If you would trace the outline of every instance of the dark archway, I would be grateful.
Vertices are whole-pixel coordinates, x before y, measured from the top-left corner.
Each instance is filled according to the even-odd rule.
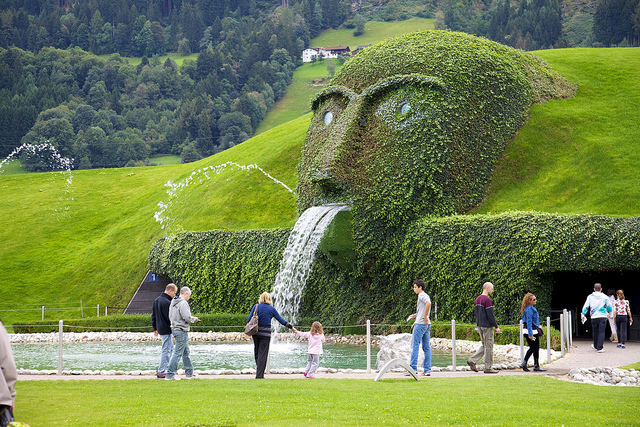
[[[589,293],[593,292],[593,285],[600,282],[605,293],[610,289],[623,289],[626,298],[630,303],[630,308],[634,319],[634,323],[628,332],[628,340],[640,341],[640,327],[638,323],[640,307],[640,271],[615,271],[593,272],[577,272],[568,271],[552,273],[550,276],[553,287],[551,306],[552,310],[568,309],[574,312],[574,329],[578,336],[591,337],[591,330],[589,320],[583,326],[579,321],[579,314]],[[607,338],[611,332],[607,326]],[[558,313],[554,313],[552,317],[557,317]]]

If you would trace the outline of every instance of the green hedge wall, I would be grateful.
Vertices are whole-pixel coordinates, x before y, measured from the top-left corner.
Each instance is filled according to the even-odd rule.
[[[216,231],[177,234],[161,239],[153,245],[149,258],[150,270],[170,278],[179,286],[189,286],[192,290],[193,311],[242,313],[249,310],[258,300],[260,293],[271,290],[291,230],[280,230]]]

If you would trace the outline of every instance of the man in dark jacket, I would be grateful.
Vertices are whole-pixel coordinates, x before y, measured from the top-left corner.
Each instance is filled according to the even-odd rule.
[[[171,302],[177,292],[177,286],[171,282],[166,287],[164,292],[153,301],[152,322],[155,337],[160,335],[162,340],[162,346],[160,364],[157,370],[157,378],[165,378],[166,374],[166,369],[173,351],[173,347],[171,326],[169,318],[169,310]]]
[[[493,293],[494,287],[490,281],[483,284],[483,292],[475,299],[474,306],[474,314],[476,319],[477,329],[481,339],[481,345],[477,351],[470,357],[467,363],[473,371],[478,372],[476,364],[484,355],[484,359],[485,365],[484,372],[489,374],[498,373],[499,371],[492,369],[493,361],[494,327],[497,334],[501,332],[495,319],[492,300],[488,296]]]

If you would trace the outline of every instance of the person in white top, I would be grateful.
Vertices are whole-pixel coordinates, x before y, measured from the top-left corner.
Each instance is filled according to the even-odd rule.
[[[412,338],[412,349],[410,365],[417,375],[417,365],[420,345],[424,353],[424,362],[423,367],[425,376],[430,376],[431,370],[431,359],[430,336],[431,326],[429,318],[431,303],[429,295],[424,291],[425,287],[425,283],[421,278],[413,281],[413,291],[418,295],[417,308],[416,313],[409,316],[406,320],[416,319],[413,325]]]
[[[304,377],[312,379],[319,365],[319,357],[323,352],[322,344],[326,340],[321,323],[316,321],[312,324],[310,332],[301,332],[294,328],[291,328],[293,332],[300,336],[308,339],[308,363],[304,373]]]

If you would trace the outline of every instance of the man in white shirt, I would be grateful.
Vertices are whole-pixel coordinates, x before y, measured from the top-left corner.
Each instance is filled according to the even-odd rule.
[[[410,365],[417,375],[417,367],[419,348],[421,346],[424,353],[424,376],[430,376],[431,370],[431,359],[430,336],[431,326],[429,318],[431,303],[429,295],[424,291],[425,287],[425,283],[422,279],[418,279],[413,282],[413,291],[418,295],[417,308],[416,313],[409,316],[407,320],[416,319],[413,326],[412,339],[412,349]]]

